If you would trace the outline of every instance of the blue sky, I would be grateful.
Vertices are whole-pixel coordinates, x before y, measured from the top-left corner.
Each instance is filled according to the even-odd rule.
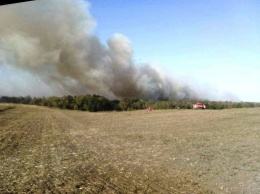
[[[131,41],[134,52],[134,60],[138,63],[148,63],[160,69],[170,76],[185,80],[201,87],[215,91],[221,100],[225,100],[225,95],[228,94],[236,96],[242,101],[255,101],[260,102],[260,1],[254,0],[233,0],[225,1],[219,0],[215,1],[207,0],[194,1],[188,0],[166,0],[162,1],[146,0],[138,1],[140,0],[123,1],[113,0],[90,0],[90,11],[97,24],[93,32],[105,45],[107,40],[116,33],[120,33],[128,37]]]

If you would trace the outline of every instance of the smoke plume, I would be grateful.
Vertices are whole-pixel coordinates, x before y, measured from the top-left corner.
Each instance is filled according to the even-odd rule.
[[[127,37],[120,34],[116,34],[107,41],[107,45],[102,44],[97,37],[92,34],[96,24],[89,11],[89,4],[83,0],[37,0],[33,2],[4,6],[0,7],[0,67],[6,65],[11,66],[13,73],[23,72],[37,78],[40,84],[34,90],[34,94],[40,94],[36,90],[42,90],[48,87],[50,91],[57,95],[71,94],[76,95],[89,93],[102,95],[109,98],[136,97],[144,99],[193,99],[197,98],[197,94],[191,90],[189,86],[173,80],[165,76],[148,64],[135,64],[131,44]],[[46,91],[45,96],[51,95]],[[26,89],[32,91],[31,87]]]

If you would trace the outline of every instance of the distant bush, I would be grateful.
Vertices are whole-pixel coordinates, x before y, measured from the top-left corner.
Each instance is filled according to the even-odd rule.
[[[111,110],[119,111],[140,110],[149,107],[156,109],[192,109],[193,105],[196,101],[181,100],[173,101],[163,101],[147,100],[143,100],[136,98],[124,98],[120,100],[110,100],[102,96],[96,95],[88,95],[83,95],[73,96],[69,95],[61,97],[51,96],[53,97],[43,97],[39,98],[29,96],[21,97],[12,97],[4,96],[0,97],[0,103],[6,103],[27,104],[57,108],[63,109],[78,110],[94,112],[99,111],[113,111]],[[242,102],[220,101],[201,101],[201,103],[204,103],[208,109],[218,110],[223,109],[237,108],[241,108],[260,107],[260,103],[248,102]]]

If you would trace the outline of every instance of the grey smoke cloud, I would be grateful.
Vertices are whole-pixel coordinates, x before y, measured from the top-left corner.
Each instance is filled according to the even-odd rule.
[[[0,58],[13,68],[26,73],[41,80],[44,88],[49,87],[45,95],[58,95],[71,94],[75,95],[88,93],[101,95],[111,98],[134,97],[146,99],[197,99],[199,96],[186,85],[167,77],[148,64],[135,64],[130,40],[126,37],[120,34],[115,34],[107,41],[107,45],[103,45],[99,40],[92,32],[96,24],[89,11],[89,4],[82,0],[37,0],[33,2],[12,5],[0,7]],[[41,85],[39,85],[38,90],[41,90]],[[36,90],[35,95],[40,94]]]

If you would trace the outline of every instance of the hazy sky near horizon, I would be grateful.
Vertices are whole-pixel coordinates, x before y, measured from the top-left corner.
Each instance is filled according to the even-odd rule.
[[[169,75],[186,81],[208,90],[217,91],[220,100],[225,100],[226,95],[231,95],[242,101],[251,101],[260,102],[260,1],[254,0],[232,0],[228,1],[220,0],[201,0],[197,1],[189,0],[176,1],[168,0],[161,1],[147,0],[137,1],[139,0],[125,1],[111,0],[107,1],[95,0],[89,0],[90,6],[90,11],[96,23],[93,33],[98,36],[103,43],[106,44],[107,39],[115,33],[120,33],[128,37],[131,42],[134,53],[134,59],[136,63],[149,63]]]

